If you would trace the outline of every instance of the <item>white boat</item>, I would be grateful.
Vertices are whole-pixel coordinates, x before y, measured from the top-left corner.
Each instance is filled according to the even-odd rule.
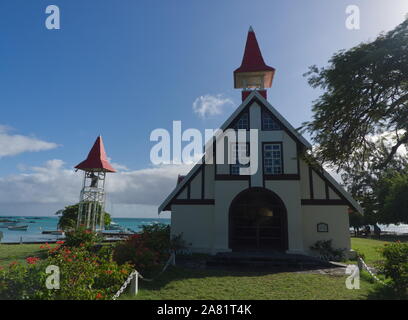
[[[8,230],[19,231],[27,231],[28,227],[29,226],[25,225],[23,226],[8,226]]]

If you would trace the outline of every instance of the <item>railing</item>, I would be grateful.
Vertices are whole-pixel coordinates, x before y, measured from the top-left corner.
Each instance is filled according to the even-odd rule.
[[[128,277],[124,283],[114,296],[113,295],[112,300],[116,300],[124,291],[129,285],[130,283],[130,295],[135,296],[138,294],[138,286],[139,278],[144,281],[148,281],[149,282],[153,281],[165,271],[170,264],[174,266],[175,264],[175,252],[172,252],[172,253],[163,268],[155,277],[151,278],[146,278],[141,275],[137,270],[133,270]]]

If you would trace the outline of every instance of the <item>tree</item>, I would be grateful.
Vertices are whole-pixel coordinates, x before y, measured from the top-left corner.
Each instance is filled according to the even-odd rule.
[[[392,223],[396,224],[401,223],[408,223],[408,172],[395,172],[395,173],[384,178],[380,183],[377,194],[378,196],[378,203],[379,211],[378,209],[379,220],[383,223],[388,224]]]
[[[63,209],[56,212],[56,215],[60,215],[59,221],[57,227],[58,225],[58,228],[65,231],[66,230],[75,229],[77,225],[78,212],[79,208],[79,202],[78,204],[67,206]],[[105,212],[104,220],[105,226],[109,226],[111,222],[111,218],[109,213]]]
[[[312,87],[323,89],[323,93],[313,104],[313,120],[303,124],[302,130],[309,132],[316,147],[309,156],[320,164],[333,168],[340,172],[344,183],[352,194],[361,204],[365,212],[364,220],[371,224],[384,219],[385,210],[380,216],[381,205],[377,198],[379,189],[390,172],[404,171],[408,163],[406,154],[401,152],[403,146],[408,147],[408,19],[391,31],[378,36],[374,41],[361,44],[348,50],[343,50],[333,55],[327,67],[319,68],[313,65],[305,75]]]
[[[310,67],[310,71],[306,75],[311,86],[315,88],[320,88],[325,91],[313,104],[314,117],[312,121],[304,123],[303,129],[310,132],[313,140],[317,146],[315,156],[320,162],[335,166],[340,169],[352,168],[359,172],[386,168],[398,153],[399,148],[408,143],[408,19],[391,31],[380,35],[374,42],[363,43],[346,51],[342,50],[331,57],[329,66],[319,69],[315,66]]]

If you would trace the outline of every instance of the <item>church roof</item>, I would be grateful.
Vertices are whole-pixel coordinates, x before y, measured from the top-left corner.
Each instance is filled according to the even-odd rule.
[[[290,136],[307,149],[311,149],[312,147],[310,143],[300,134],[297,131],[260,93],[254,90],[248,96],[229,118],[224,122],[220,128],[223,131],[230,127],[231,125],[241,112],[255,100],[259,101],[259,103],[266,107],[276,118],[281,124]],[[169,206],[173,200],[184,187],[192,179],[203,164],[205,156],[198,161],[186,176],[178,183],[174,189],[158,208],[158,212],[168,210]],[[323,175],[340,193],[347,201],[349,205],[361,213],[363,211],[359,204],[353,199],[349,193],[345,191],[343,187],[340,186],[330,174],[323,170]],[[211,142],[210,142],[205,146],[205,150],[210,150]]]
[[[248,32],[246,44],[243,59],[240,67],[235,70],[234,73],[241,72],[248,72],[269,71],[275,71],[275,69],[271,67],[266,65],[262,56],[256,37],[255,33],[251,26]]]
[[[76,166],[74,167],[77,169],[87,171],[92,171],[113,172],[117,172],[110,164],[107,158],[102,138],[100,135],[96,140],[86,159]]]

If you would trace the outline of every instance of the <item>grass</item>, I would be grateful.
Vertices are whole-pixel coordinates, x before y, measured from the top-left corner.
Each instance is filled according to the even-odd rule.
[[[346,288],[345,283],[346,276],[333,276],[303,273],[281,273],[255,272],[211,270],[190,270],[177,267],[172,267],[152,283],[139,280],[139,294],[135,297],[124,296],[123,299],[147,299],[160,300],[164,299],[177,300],[181,299],[194,300],[208,299],[215,300],[240,300],[244,299],[259,300],[341,300],[367,299],[376,288],[376,284],[362,279],[360,283],[361,290],[350,290]]]
[[[402,242],[408,242],[408,237],[401,236],[395,237],[397,236],[382,236],[382,240],[375,239],[371,238],[361,238],[351,237],[351,245],[352,249],[356,250],[359,252],[364,254],[365,258],[364,257],[365,262],[369,265],[373,265],[382,259],[381,254],[378,249],[384,246],[386,244],[398,240]]]
[[[40,257],[44,257],[48,249],[40,249],[40,244],[22,244],[14,245],[0,244],[0,266],[5,266],[10,264],[11,262],[16,261],[22,263],[26,263],[25,258],[33,256]],[[50,244],[50,247],[56,246],[54,244]]]

